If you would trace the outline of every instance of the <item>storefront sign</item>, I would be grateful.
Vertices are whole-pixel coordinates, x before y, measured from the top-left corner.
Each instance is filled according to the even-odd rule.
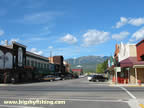
[[[121,67],[114,67],[115,72],[121,72]]]

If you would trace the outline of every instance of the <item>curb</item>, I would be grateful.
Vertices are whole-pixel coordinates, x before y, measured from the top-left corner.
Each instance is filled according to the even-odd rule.
[[[108,86],[117,87],[144,87],[144,85],[119,85],[111,84]]]
[[[0,84],[0,86],[11,86],[13,84]]]

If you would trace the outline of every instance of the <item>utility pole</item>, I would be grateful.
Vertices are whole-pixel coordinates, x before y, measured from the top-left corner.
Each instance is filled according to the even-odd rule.
[[[55,55],[54,53],[53,55],[53,51],[56,51],[54,52],[59,51],[64,51],[62,50],[52,48],[54,47],[49,47],[50,51],[50,62],[52,62],[52,58],[54,54]]]
[[[52,50],[50,50],[50,64],[52,61]]]

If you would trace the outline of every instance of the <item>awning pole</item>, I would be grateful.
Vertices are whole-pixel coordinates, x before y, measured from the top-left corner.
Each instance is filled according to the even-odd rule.
[[[130,81],[130,68],[128,68],[128,85]]]
[[[117,78],[118,80],[117,75],[117,71],[116,74],[116,85],[118,83]]]
[[[136,83],[137,85],[137,69],[135,67],[135,73]]]

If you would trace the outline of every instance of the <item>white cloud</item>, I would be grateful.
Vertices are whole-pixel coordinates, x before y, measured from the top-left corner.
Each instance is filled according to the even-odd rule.
[[[1,45],[4,45],[5,43],[5,41],[3,40],[1,40]]]
[[[37,51],[37,49],[35,48],[31,48],[30,52],[32,52],[36,54],[41,55],[43,54],[43,51]]]
[[[137,18],[130,18],[120,17],[120,21],[115,24],[117,25],[113,28],[119,28],[127,24],[128,24],[135,26],[140,26],[144,24],[144,18],[143,17]]]
[[[126,23],[127,25],[128,19],[124,17],[120,17],[120,21],[116,23],[116,24],[115,28],[119,28],[125,25]]]
[[[133,34],[131,39],[129,40],[132,41],[137,40],[135,41],[139,40],[144,39],[144,27],[143,27],[137,31]]]
[[[120,34],[114,34],[113,33],[112,38],[118,41],[120,41],[126,38],[130,33],[125,31],[123,32],[118,33]]]
[[[52,49],[53,49],[53,46],[50,46],[47,48]]]
[[[0,29],[0,36],[4,35],[4,30]]]
[[[144,24],[144,18],[134,18],[130,19],[128,23],[135,26],[142,26],[140,25]]]
[[[13,38],[9,40],[11,41],[8,43],[12,43],[13,41],[18,42],[21,40],[17,38]]]
[[[9,40],[8,44],[11,44],[13,42],[11,41],[19,42],[21,40],[17,38],[13,38]],[[1,45],[4,45],[5,44],[5,40],[1,40]]]
[[[30,24],[43,24],[48,23],[54,19],[58,16],[60,16],[64,13],[58,12],[51,12],[47,11],[49,12],[41,12],[29,14],[23,15],[25,16],[21,19],[15,20],[15,22],[25,23]]]
[[[92,30],[88,30],[88,33],[87,31],[84,35],[83,33],[83,40],[84,38],[83,42],[84,41],[83,45],[86,46],[94,45],[106,42],[109,38],[109,34],[111,33],[107,32],[101,31],[93,29]]]
[[[66,35],[60,39],[62,41],[69,44],[73,44],[77,42],[77,38],[70,34],[68,34]]]

